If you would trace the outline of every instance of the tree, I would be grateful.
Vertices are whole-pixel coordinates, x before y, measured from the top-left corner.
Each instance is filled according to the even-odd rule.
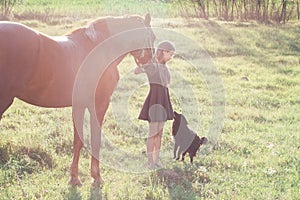
[[[300,20],[300,16],[299,5],[299,0],[297,0],[297,19]]]
[[[9,18],[12,12],[13,8],[16,4],[17,3],[23,1],[21,0],[0,0],[1,6],[1,8],[2,16],[6,18]]]
[[[286,12],[287,0],[282,0],[282,9],[280,19],[280,23],[282,21],[284,24],[286,20]]]

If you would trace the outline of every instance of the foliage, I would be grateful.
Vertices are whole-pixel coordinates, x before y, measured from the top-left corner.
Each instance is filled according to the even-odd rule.
[[[17,3],[22,2],[22,0],[0,0],[1,6],[2,16],[6,18],[10,17],[11,14],[14,7]]]
[[[125,2],[118,0],[89,0],[85,1],[73,0],[47,0],[43,1],[37,0],[2,0],[2,11],[4,16],[9,17],[13,14],[12,18],[23,19],[34,19],[53,24],[58,24],[65,20],[70,23],[81,18],[90,18],[94,16],[105,15],[124,15],[134,13],[143,15],[148,11],[155,17],[179,17],[194,18],[192,17],[208,19],[216,18],[220,20],[231,21],[245,21],[254,20],[259,22],[268,23],[272,22],[279,23],[286,23],[286,22],[300,19],[300,4],[299,0],[212,0],[169,0],[165,1],[161,0],[156,1],[150,0],[130,0]],[[16,6],[16,2],[23,2]],[[15,12],[11,13],[14,6]]]
[[[299,12],[299,1],[289,0],[224,0],[212,0],[214,1],[206,0],[175,0],[173,1],[181,7],[182,14],[187,17],[193,16],[207,19],[213,17],[224,20],[228,21],[239,20],[245,21],[250,20],[254,20],[267,23],[270,21],[281,23],[286,23],[286,21],[298,19],[299,20],[300,13]]]

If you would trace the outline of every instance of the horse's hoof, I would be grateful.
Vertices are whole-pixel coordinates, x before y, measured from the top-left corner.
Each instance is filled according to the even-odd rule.
[[[94,187],[98,187],[103,184],[104,184],[104,180],[100,177],[101,178],[94,179],[94,181],[92,185]]]
[[[68,183],[68,184],[72,186],[76,186],[81,187],[82,185],[82,184],[79,178],[77,177],[71,177]]]

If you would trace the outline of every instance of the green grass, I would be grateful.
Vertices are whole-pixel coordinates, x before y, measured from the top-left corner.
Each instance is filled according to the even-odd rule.
[[[103,141],[105,155],[100,169],[106,183],[100,188],[91,188],[92,181],[89,174],[90,160],[88,151],[83,149],[80,164],[80,176],[84,185],[80,189],[67,186],[69,167],[72,157],[72,130],[71,109],[48,109],[32,106],[18,100],[6,112],[0,124],[0,199],[215,199],[298,199],[300,195],[300,124],[300,56],[299,23],[294,22],[284,26],[265,26],[253,22],[241,23],[228,23],[217,21],[188,20],[180,18],[153,18],[153,25],[173,30],[191,39],[210,54],[221,76],[226,95],[226,117],[222,133],[212,151],[207,154],[200,154],[195,158],[193,166],[189,164],[189,160],[182,162],[172,161],[172,145],[170,135],[171,122],[167,122],[163,138],[163,145],[165,169],[146,173],[131,173],[127,171],[144,168],[145,152],[146,124],[136,119],[147,91],[147,86],[140,87],[133,91],[136,86],[146,80],[143,75],[136,76],[131,73],[134,63],[131,57],[126,57],[120,66],[121,79],[106,117],[103,130],[113,146]],[[192,114],[194,110],[187,110],[191,127],[201,135],[206,135],[212,118],[211,95],[203,75],[199,76],[191,64],[176,56],[170,64],[174,86],[178,84],[178,80],[183,77],[193,89],[199,108],[200,116]],[[89,13],[89,9],[94,9],[101,4],[94,1],[83,1],[70,5],[76,12],[79,20],[49,22],[35,17],[22,19],[20,21],[51,35],[60,35],[84,24],[95,16],[87,14],[79,17],[78,13]],[[129,91],[131,95],[127,102],[131,123],[121,122],[115,116],[118,100]],[[177,47],[183,52],[185,57],[197,63],[204,63],[199,58],[204,52],[195,51],[195,47],[182,44],[178,40]],[[172,101],[176,110],[182,110],[182,103],[188,104],[195,103],[189,92],[185,99],[179,98],[175,90],[171,87]],[[52,8],[56,11],[48,15],[51,19],[58,20],[57,13],[62,13],[54,4],[47,3],[43,8]],[[26,4],[32,8],[32,12],[35,16],[42,7],[35,2],[29,0]],[[128,152],[138,156],[142,160],[129,160]],[[125,154],[119,154],[118,147],[126,150]],[[72,16],[72,8],[64,14]],[[67,0],[60,1],[62,6],[68,4]],[[29,8],[24,8],[24,12],[30,12]]]

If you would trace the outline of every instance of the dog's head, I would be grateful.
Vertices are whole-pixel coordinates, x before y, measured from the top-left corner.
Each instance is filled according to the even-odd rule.
[[[200,145],[205,144],[209,141],[208,140],[206,137],[202,137],[200,140]]]
[[[184,115],[182,114],[180,114],[175,111],[174,112],[174,119],[172,127],[172,135],[174,136],[176,135],[178,131],[180,126],[187,126],[188,123]]]

